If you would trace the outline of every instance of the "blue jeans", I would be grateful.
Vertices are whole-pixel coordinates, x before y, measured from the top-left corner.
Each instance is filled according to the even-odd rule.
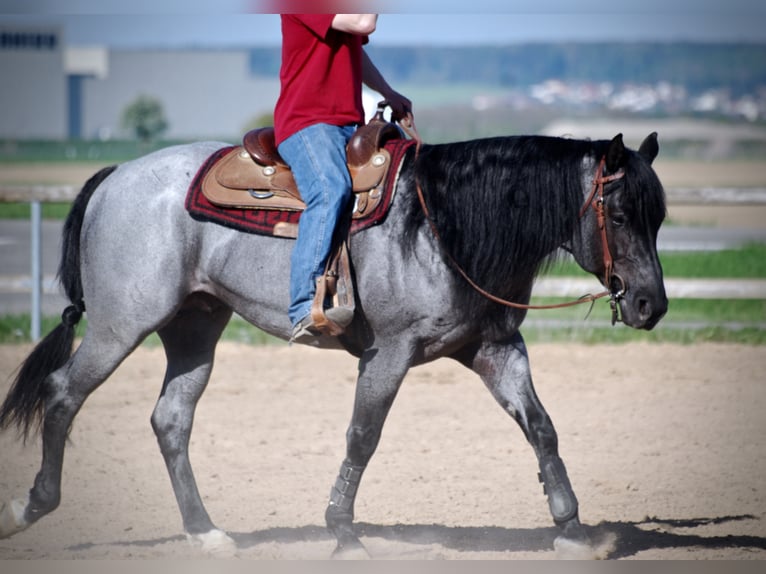
[[[290,303],[288,314],[293,326],[309,314],[316,290],[316,279],[322,275],[329,255],[336,226],[352,195],[352,184],[346,161],[346,145],[357,126],[345,126],[341,127],[325,124],[315,124],[295,133],[280,144],[277,150],[290,167],[306,207],[299,220],[298,236],[292,251],[290,277]]]

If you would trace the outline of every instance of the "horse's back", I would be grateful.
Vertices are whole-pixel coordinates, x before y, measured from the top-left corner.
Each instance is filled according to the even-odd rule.
[[[108,259],[102,263],[106,267],[124,262],[132,276],[145,268],[137,262],[152,263],[155,256],[159,257],[176,245],[178,249],[193,243],[194,227],[184,208],[184,196],[192,180],[207,157],[223,144],[210,142],[165,148],[120,165],[99,187],[90,200],[83,223],[82,244],[86,265],[95,266],[98,274],[105,272],[100,265],[102,256]]]
[[[121,213],[139,212],[145,208],[156,207],[166,200],[176,204],[179,197],[183,197],[195,175],[208,157],[226,144],[218,142],[200,142],[196,143],[174,146],[162,149],[119,165],[116,170],[101,186],[98,192],[90,202],[95,205],[98,201],[101,210],[98,216],[103,216],[111,210]],[[183,207],[183,199],[179,204]]]
[[[239,232],[218,224],[194,219],[185,208],[186,195],[193,180],[207,159],[226,144],[215,142],[201,142],[166,148],[123,164],[106,179],[92,198],[86,214],[82,237],[84,286],[88,311],[91,316],[102,311],[106,314],[117,305],[123,305],[131,312],[154,317],[172,313],[190,293],[203,292],[213,295],[253,322],[263,323],[266,330],[281,335],[288,327],[286,317],[287,270],[291,241]]]

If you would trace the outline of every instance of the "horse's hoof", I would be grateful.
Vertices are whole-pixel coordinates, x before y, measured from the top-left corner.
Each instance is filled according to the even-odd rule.
[[[28,499],[15,499],[3,504],[0,508],[0,539],[9,537],[18,532],[27,528],[29,524],[24,517],[28,503]]]
[[[554,547],[556,554],[556,558],[562,560],[594,560],[598,558],[593,547],[588,540],[567,538],[560,536],[554,540]]]
[[[338,545],[333,553],[331,557],[334,560],[369,560],[371,557],[362,543],[358,540],[353,543],[347,543],[342,546]]]
[[[234,540],[223,531],[218,529],[214,529],[206,533],[198,534],[187,534],[187,540],[194,546],[199,548],[205,553],[214,556],[223,558],[236,556],[238,549]]]

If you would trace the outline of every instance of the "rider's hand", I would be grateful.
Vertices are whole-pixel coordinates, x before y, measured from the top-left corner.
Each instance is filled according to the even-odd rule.
[[[391,116],[392,121],[397,122],[408,117],[409,114],[412,114],[412,104],[409,99],[397,92],[392,90],[389,94],[386,94],[386,99],[392,111]]]

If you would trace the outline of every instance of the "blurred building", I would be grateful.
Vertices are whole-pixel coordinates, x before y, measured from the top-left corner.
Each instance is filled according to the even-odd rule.
[[[0,76],[3,80],[0,90],[0,139],[120,138],[125,135],[120,124],[123,109],[140,95],[153,97],[162,103],[169,125],[165,137],[184,139],[237,138],[255,117],[272,112],[279,90],[278,79],[254,76],[250,70],[250,52],[246,50],[145,50],[115,51],[100,47],[70,47],[66,45],[61,30],[54,28],[0,27]]]
[[[67,102],[66,73],[64,67],[64,51],[59,30],[44,28],[2,27],[0,31],[0,103],[0,137],[7,138],[33,137],[38,138],[65,138],[67,131]]]

